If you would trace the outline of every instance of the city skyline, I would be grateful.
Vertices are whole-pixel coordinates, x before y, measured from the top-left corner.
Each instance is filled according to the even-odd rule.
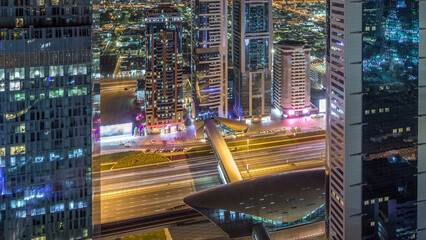
[[[212,239],[300,239],[311,240],[426,239],[426,208],[425,113],[426,2],[413,0],[371,0],[364,2],[308,0],[283,1],[261,0],[153,0],[59,1],[53,0],[3,0],[0,8],[0,240],[107,239],[156,239],[161,240]]]

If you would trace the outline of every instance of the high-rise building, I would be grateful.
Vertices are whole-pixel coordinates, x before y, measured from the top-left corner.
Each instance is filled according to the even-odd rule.
[[[350,1],[328,0],[327,88],[328,108],[327,121],[327,171],[329,184],[328,213],[327,220],[329,239],[426,239],[426,139],[426,33],[426,2],[413,0],[367,1],[360,2]]]
[[[310,76],[311,84],[313,84],[313,87],[321,89],[325,89],[325,81],[326,71],[326,67],[324,62],[312,62],[310,66]]]
[[[161,5],[153,9],[147,11],[145,20],[146,24],[146,41],[147,51],[145,85],[146,126],[149,131],[161,131],[161,129],[169,131],[171,126],[177,126],[183,122],[182,78],[182,40],[181,36],[182,28],[182,19],[178,11],[169,5]]]
[[[227,50],[228,52],[227,35],[227,0],[192,0],[191,4],[192,10],[192,43],[191,72],[194,106],[197,118],[208,118],[216,115],[222,117],[227,117],[228,113],[227,88],[228,81],[227,77],[228,73],[227,69],[228,63]]]
[[[91,39],[92,9],[90,1],[45,1],[41,0],[29,1],[15,1],[3,0],[0,7],[0,155],[0,239],[86,239],[92,236],[92,196],[91,127],[92,123],[91,98]]]
[[[283,41],[278,42],[275,46],[273,74],[273,90],[272,88],[273,103],[274,107],[289,117],[305,116],[310,114],[311,105],[310,98],[310,48],[303,43],[305,42],[293,41]]]
[[[272,59],[273,36],[272,27],[272,0],[234,0],[232,4],[233,9],[232,54],[232,59],[234,71],[234,111],[239,118],[245,119],[258,118],[270,115],[271,107],[271,81]]]

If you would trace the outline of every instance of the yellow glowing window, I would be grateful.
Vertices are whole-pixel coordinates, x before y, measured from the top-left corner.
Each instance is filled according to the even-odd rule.
[[[387,197],[384,198],[385,201],[388,201],[389,199],[388,195]]]
[[[389,108],[385,108],[385,112],[389,112],[391,110]]]
[[[381,107],[379,110],[379,113],[383,113],[384,111],[383,107],[382,109]]]
[[[365,202],[364,200],[364,205],[369,205],[369,201],[367,199]]]
[[[375,226],[375,222],[374,221],[370,223],[370,226]]]
[[[6,154],[6,149],[4,148],[0,148],[0,157],[3,156],[7,155]]]
[[[385,87],[381,86],[380,85],[379,90],[384,90],[384,88]]]
[[[372,199],[371,202],[371,204],[374,204],[375,203],[375,199]]]
[[[408,132],[412,129],[410,127],[406,127],[406,131]]]
[[[399,128],[398,131],[399,133],[403,132],[403,128]]]
[[[24,154],[25,154],[26,150],[25,152],[25,145],[19,145],[17,146],[12,146],[11,149],[11,155]]]
[[[397,129],[393,129],[393,133],[397,133]]]
[[[370,110],[365,110],[365,115],[369,115],[370,114]]]
[[[370,27],[368,26],[366,27],[365,28],[366,31],[370,31]]]
[[[373,108],[371,111],[371,114],[375,114],[376,112],[375,108],[374,110]]]
[[[379,202],[383,202],[383,198],[379,198]]]
[[[375,31],[376,30],[376,26],[372,26],[372,30]]]

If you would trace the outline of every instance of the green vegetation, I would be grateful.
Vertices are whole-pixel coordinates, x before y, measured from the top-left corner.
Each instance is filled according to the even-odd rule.
[[[116,153],[108,154],[97,156],[93,158],[93,161],[100,160],[100,162],[101,164],[106,163],[114,163],[128,156],[137,155],[138,155],[144,152],[141,151],[129,151],[125,152],[120,152]]]
[[[166,240],[165,230],[158,230],[156,231],[154,231],[128,236],[123,237],[122,240]],[[112,240],[114,239],[109,239]]]
[[[147,154],[141,153],[137,155],[130,155],[123,158],[118,161],[117,162],[111,169],[119,169],[131,167],[140,166],[151,164],[166,162],[167,162],[171,161],[167,158],[159,154]]]

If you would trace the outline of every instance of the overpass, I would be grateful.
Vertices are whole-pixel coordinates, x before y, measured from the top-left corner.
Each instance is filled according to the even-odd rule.
[[[237,166],[230,151],[219,130],[216,124],[215,120],[211,119],[205,122],[205,128],[207,136],[212,148],[218,162],[218,167],[219,173],[224,183],[229,183],[239,181],[243,179]]]

